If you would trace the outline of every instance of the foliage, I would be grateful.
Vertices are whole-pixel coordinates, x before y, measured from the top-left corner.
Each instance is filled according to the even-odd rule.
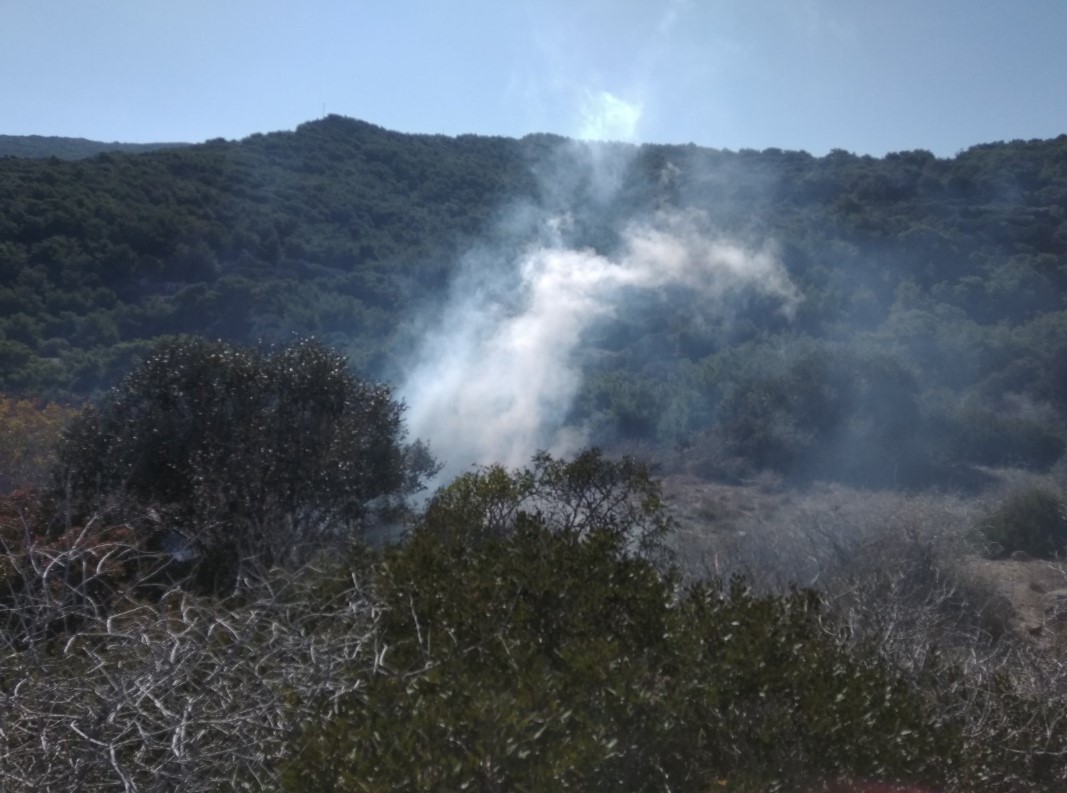
[[[74,789],[301,790],[589,790],[758,791],[895,790],[888,782],[959,793],[1057,790],[1064,782],[1063,669],[1049,677],[1047,690],[1036,686],[1049,659],[978,642],[959,646],[959,662],[942,653],[951,610],[936,556],[940,541],[913,530],[916,517],[883,498],[867,508],[905,530],[899,541],[870,525],[849,536],[856,514],[834,510],[838,526],[800,510],[798,544],[781,553],[811,552],[832,584],[833,604],[809,590],[758,591],[747,578],[684,583],[654,549],[669,521],[646,471],[590,451],[569,462],[540,455],[527,470],[481,469],[439,492],[403,544],[377,552],[363,548],[297,569],[264,571],[233,597],[201,597],[163,583],[156,573],[170,558],[142,547],[133,526],[84,527],[52,540],[39,535],[38,504],[29,493],[0,501],[2,613],[0,644],[0,780],[5,790]],[[928,625],[921,639],[912,633],[913,623]]]
[[[188,144],[169,143],[158,143],[138,144],[94,141],[80,138],[32,135],[22,136],[0,135],[0,157],[30,157],[39,158],[56,157],[62,159],[82,159],[104,152],[142,152],[162,148],[183,146]]]
[[[1060,557],[1067,552],[1067,506],[1061,496],[1047,488],[1037,485],[1015,489],[998,505],[990,513],[981,524],[982,533],[987,541],[996,544],[1005,553],[1020,551],[1034,557],[1048,559]]]
[[[121,366],[88,366],[115,345],[186,333],[246,343],[259,337],[279,341],[295,333],[320,336],[348,347],[360,359],[380,364],[397,342],[398,315],[412,307],[421,290],[442,286],[442,263],[481,229],[504,193],[527,192],[529,182],[517,141],[491,139],[402,136],[364,123],[333,116],[289,132],[140,153],[109,152],[75,161],[0,158],[0,352],[14,363],[0,369],[0,386],[9,390],[85,394],[108,387],[126,372]]]
[[[590,535],[604,535],[645,558],[659,558],[664,552],[663,540],[673,527],[662,501],[660,488],[646,464],[633,458],[609,459],[598,449],[587,449],[568,462],[542,452],[534,457],[532,467],[511,473],[497,464],[461,476],[435,495],[427,508],[421,531],[436,533],[448,546],[465,548],[512,534],[517,526],[532,515],[551,532],[572,535],[578,540]]]
[[[594,443],[726,444],[738,472],[766,467],[871,483],[957,483],[963,469],[996,461],[1046,468],[1067,440],[1067,407],[1063,402],[1067,233],[1066,138],[985,144],[943,160],[920,150],[876,159],[835,151],[824,157],[777,150],[735,152],[687,146],[592,146],[540,134],[521,139],[403,135],[334,115],[287,132],[139,153],[107,152],[79,161],[0,159],[0,387],[10,393],[59,397],[96,395],[117,381],[159,338],[192,333],[239,343],[316,335],[380,378],[394,379],[414,341],[415,329],[472,247],[508,259],[539,232],[515,217],[568,215],[561,243],[610,255],[627,225],[660,211],[703,212],[727,238],[773,242],[803,299],[791,321],[764,300],[745,295],[711,311],[699,296],[679,289],[630,302],[585,339],[583,388],[571,418],[591,430]],[[740,354],[762,361],[807,347],[815,352],[812,373],[723,368],[723,355]],[[1034,415],[1009,415],[972,438],[975,416],[1002,416],[1013,399],[1033,405]],[[858,361],[867,393],[848,394],[849,366]],[[614,171],[611,191],[596,177],[608,166]],[[885,438],[896,444],[884,456],[873,452]],[[793,401],[781,392],[796,384],[803,392]]]
[[[715,558],[727,570],[746,570],[765,592],[782,592],[789,581],[813,582],[848,628],[852,641],[874,647],[885,663],[909,676],[919,671],[925,695],[938,702],[944,717],[960,726],[965,747],[958,782],[950,789],[966,791],[1046,791],[1062,789],[1067,782],[1067,727],[1061,718],[1067,702],[1067,673],[1060,648],[1037,645],[1032,632],[1020,632],[1020,614],[989,575],[992,567],[975,564],[972,532],[982,519],[980,502],[957,494],[856,491],[836,485],[824,485],[805,492],[784,494],[781,512],[753,516],[737,526],[733,545]],[[691,538],[679,557],[701,558]]]
[[[381,661],[363,689],[338,701],[336,714],[306,731],[286,777],[288,790],[651,790],[762,789],[845,773],[938,780],[952,769],[958,749],[953,728],[929,709],[910,683],[838,639],[813,592],[798,592],[784,597],[755,595],[742,581],[681,587],[674,575],[634,552],[625,532],[597,518],[604,501],[589,499],[587,531],[554,519],[551,512],[528,508],[529,472],[492,469],[465,478],[439,494],[407,543],[387,554],[374,585],[382,606]],[[559,465],[542,457],[541,468]]]
[[[422,444],[403,446],[402,409],[386,387],[363,382],[348,372],[343,358],[311,340],[266,352],[197,339],[163,344],[96,407],[87,408],[67,429],[60,445],[51,494],[59,515],[77,523],[98,515],[143,526],[155,548],[176,534],[199,561],[201,581],[212,589],[231,584],[241,567],[287,564],[336,541],[361,535],[375,516],[386,517],[402,497],[419,489],[434,465]]]
[[[1004,405],[998,410],[962,406],[950,411],[944,417],[945,450],[955,457],[990,466],[1010,466],[1046,470],[1058,460],[1067,448],[1058,420],[1049,417],[1015,415]]]
[[[16,488],[42,484],[53,461],[54,450],[65,423],[76,413],[75,409],[54,402],[46,403],[40,401],[0,396],[0,493],[6,493]]]
[[[738,354],[723,356],[718,368],[723,394],[717,410],[721,427],[717,438],[727,452],[759,468],[880,484],[900,484],[924,468],[919,440],[923,426],[918,400],[919,387],[913,372],[895,358],[876,351],[864,350],[855,345],[798,343],[773,353],[758,348],[749,357]]]

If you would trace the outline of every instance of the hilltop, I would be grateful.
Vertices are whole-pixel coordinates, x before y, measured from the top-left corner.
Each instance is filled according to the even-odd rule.
[[[0,135],[0,157],[47,158],[55,157],[59,159],[70,160],[83,159],[104,152],[125,152],[132,153],[150,151],[167,148],[177,148],[190,145],[186,143],[134,143],[104,142],[72,137],[32,135]]]

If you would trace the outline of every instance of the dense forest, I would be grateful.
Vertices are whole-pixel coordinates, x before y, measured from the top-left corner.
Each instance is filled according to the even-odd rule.
[[[974,571],[1013,552],[1054,567],[1067,550],[1067,139],[979,144],[946,160],[921,150],[869,156],[580,142],[543,134],[517,139],[407,135],[333,115],[286,132],[139,151],[76,148],[0,157],[0,394],[0,697],[0,781],[14,789],[155,790],[851,790],[1054,791],[1067,782],[1063,641],[1053,609],[1039,641],[1019,630],[1009,604]],[[580,438],[582,449],[530,451],[525,463],[464,468],[450,433],[412,438],[404,418],[432,379],[409,377],[421,358],[443,358],[513,316],[528,317],[523,343],[554,323],[548,370],[488,372],[536,394],[561,371],[548,436]],[[719,494],[680,522],[652,471]],[[460,380],[513,354],[475,345]],[[609,298],[586,291],[583,266],[598,267]],[[565,286],[543,298],[531,279],[558,277]]]
[[[1051,465],[1064,447],[1064,259],[1067,243],[1067,139],[980,145],[945,161],[918,150],[875,159],[836,151],[823,158],[778,150],[730,152],[687,146],[582,145],[547,136],[507,139],[402,135],[349,119],[330,117],[287,132],[135,155],[110,153],[75,162],[10,158],[0,161],[0,384],[7,393],[66,399],[97,394],[111,385],[160,338],[184,334],[241,342],[275,342],[312,335],[345,354],[364,375],[394,382],[465,255],[478,247],[505,264],[534,234],[523,216],[567,213],[566,245],[611,253],[629,222],[669,210],[703,212],[709,229],[732,238],[772,244],[802,297],[791,319],[760,293],[739,295],[714,311],[682,290],[647,292],[587,334],[581,351],[582,387],[568,419],[593,429],[594,443],[634,442],[685,446],[705,468],[736,473],[767,467],[836,476],[842,448],[850,451],[848,469],[863,479],[894,471],[897,483],[941,477],[961,485],[971,464]]]
[[[47,158],[56,158],[66,160],[75,160],[87,158],[105,152],[142,152],[165,148],[174,148],[189,145],[184,143],[135,143],[105,142],[69,137],[32,135],[24,136],[0,135],[0,157]]]

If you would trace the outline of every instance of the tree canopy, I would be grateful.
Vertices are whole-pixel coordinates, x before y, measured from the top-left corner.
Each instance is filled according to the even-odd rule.
[[[394,380],[469,253],[504,268],[533,237],[525,218],[559,216],[560,245],[611,254],[629,223],[666,211],[703,213],[713,234],[773,246],[801,297],[791,320],[758,295],[741,295],[712,312],[697,294],[661,290],[598,322],[582,342],[582,389],[569,420],[595,430],[590,438],[601,445],[638,442],[695,449],[721,475],[744,475],[761,466],[807,465],[803,444],[848,436],[840,448],[876,440],[850,426],[911,423],[913,438],[938,440],[926,451],[917,444],[894,451],[898,471],[915,464],[903,480],[964,484],[969,466],[1010,463],[1046,468],[1067,441],[1063,348],[1067,275],[1067,139],[982,143],[945,160],[923,151],[897,152],[880,159],[835,151],[823,157],[772,149],[732,151],[673,145],[582,144],[546,134],[514,139],[401,134],[333,115],[286,132],[140,153],[108,152],[78,160],[0,159],[0,389],[15,396],[79,398],[106,391],[161,339],[187,333],[242,344],[313,335],[348,356],[360,370],[387,381]],[[741,441],[754,414],[736,410],[736,396],[754,385],[784,384],[792,374],[773,371],[775,351],[785,348],[864,362],[868,391],[840,392],[840,367],[820,367],[827,380],[808,384],[824,395],[818,427],[806,427],[799,403],[770,410],[794,436],[762,446]],[[855,467],[822,459],[819,475],[837,476]],[[711,452],[725,444],[739,453],[732,460],[713,462]],[[901,383],[875,399],[875,381],[893,376]],[[740,360],[750,356],[761,362],[761,374]]]
[[[387,387],[363,382],[348,371],[344,358],[309,339],[268,351],[194,339],[162,344],[97,406],[90,406],[70,423],[60,443],[51,496],[67,526],[93,519],[146,526],[153,542],[179,541],[217,575],[232,579],[240,565],[290,565],[327,546],[365,536],[375,521],[384,521],[436,468],[422,443],[405,444],[401,407]]]

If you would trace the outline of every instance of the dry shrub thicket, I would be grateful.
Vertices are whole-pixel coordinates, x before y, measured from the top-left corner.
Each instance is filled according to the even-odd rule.
[[[768,482],[710,499],[710,509],[728,517],[721,533],[681,535],[679,553],[693,575],[741,573],[765,591],[784,592],[795,586],[816,588],[839,616],[851,640],[870,646],[904,673],[933,672],[941,678],[940,688],[966,728],[971,745],[996,745],[1019,758],[1019,790],[1026,789],[1027,768],[1061,769],[1052,776],[1067,784],[1067,646],[1060,626],[1050,624],[1039,642],[1020,625],[1014,605],[992,579],[976,575],[975,562],[989,556],[989,543],[982,531],[983,524],[1019,494],[1038,487],[1064,497],[1063,478],[997,470],[997,483],[980,496],[857,490],[837,485],[817,485],[805,491],[788,491]],[[1036,566],[1062,567],[1050,560],[1031,559],[1025,564]]]
[[[60,547],[36,545],[22,552],[5,554],[3,615],[9,621],[0,637],[0,789],[6,791],[170,791],[265,790],[278,788],[277,762],[305,724],[330,714],[331,701],[359,687],[361,670],[371,670],[382,652],[374,646],[376,611],[358,582],[309,569],[288,573],[277,571],[246,583],[241,597],[230,602],[193,596],[176,588],[161,588],[150,557],[122,540],[92,541],[85,530]],[[136,557],[141,574],[117,584],[116,567]]]
[[[166,557],[144,553],[120,527],[104,530],[84,526],[50,542],[17,543],[31,536],[16,510],[6,514],[0,590],[0,788],[6,791],[194,791],[277,789],[293,744],[307,725],[329,719],[336,704],[358,690],[384,661],[374,597],[351,571],[359,564],[268,572],[243,582],[229,599],[198,597],[166,583]],[[1014,490],[1036,484],[1032,479],[1007,479],[985,498],[861,491],[827,484],[795,492],[769,482],[731,491],[705,514],[713,530],[678,534],[678,557],[691,576],[742,574],[765,592],[787,592],[792,586],[816,587],[839,616],[849,639],[876,650],[902,672],[941,675],[940,694],[971,745],[1019,757],[1019,784],[1000,778],[990,790],[1038,790],[1027,779],[1067,779],[1067,708],[1067,654],[1039,647],[1013,629],[1011,604],[967,565],[982,550],[974,535],[983,518]],[[1058,481],[1044,477],[1041,486],[1060,487]]]

